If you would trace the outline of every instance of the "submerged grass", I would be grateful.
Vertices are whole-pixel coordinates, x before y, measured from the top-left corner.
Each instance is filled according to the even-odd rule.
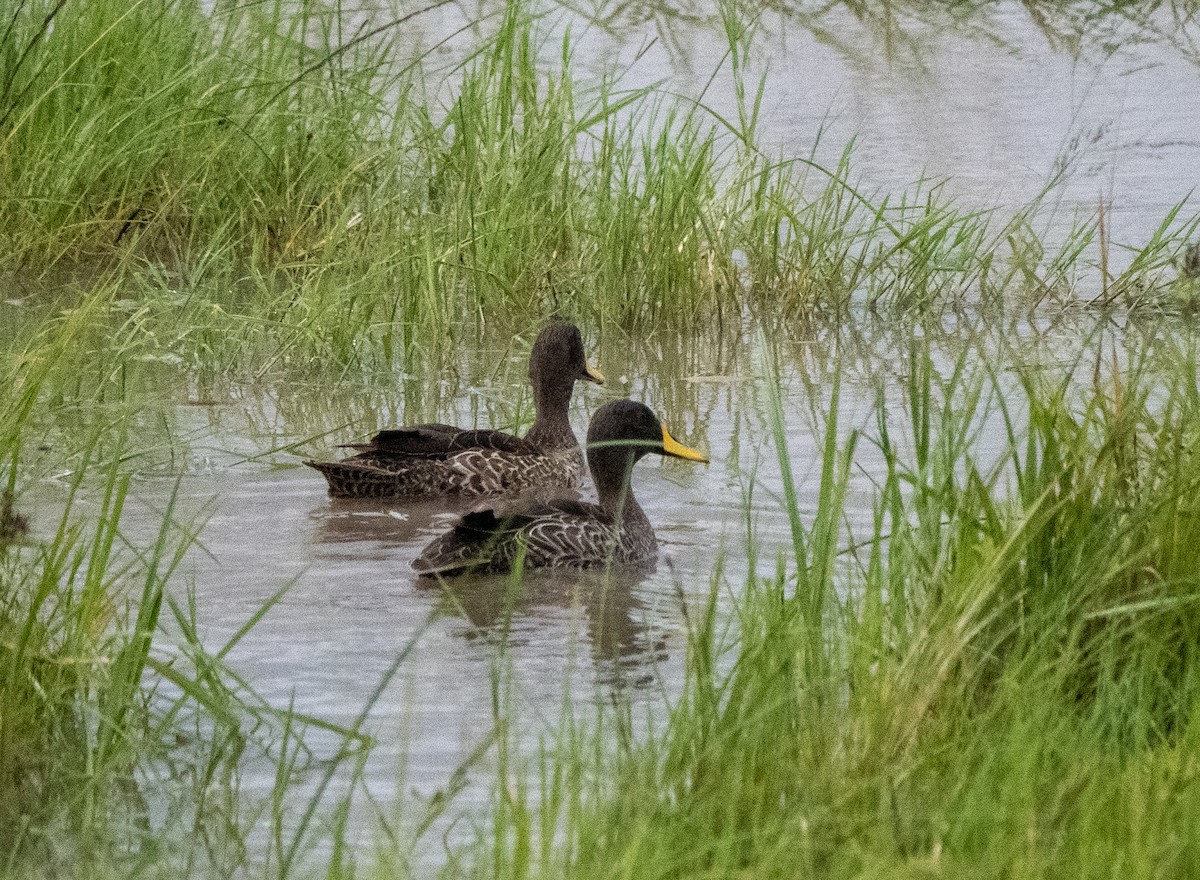
[[[301,732],[317,727],[340,738],[346,757],[362,749],[360,732],[266,705],[223,659],[283,593],[276,594],[219,650],[206,649],[198,636],[194,603],[185,601],[179,566],[201,526],[178,518],[174,491],[165,500],[158,531],[145,542],[128,536],[124,523],[132,476],[129,462],[139,454],[120,426],[86,423],[111,391],[103,375],[67,408],[86,422],[66,437],[77,444],[60,461],[61,511],[50,531],[21,514],[23,436],[39,421],[35,411],[68,389],[82,360],[94,369],[103,363],[89,347],[101,305],[94,300],[56,320],[6,367],[0,393],[0,475],[5,485],[0,522],[0,876],[190,876],[195,872],[226,876],[276,855],[269,843],[251,856],[246,847],[259,808],[242,802],[238,787],[243,760],[256,755],[296,773],[313,762]],[[123,423],[121,400],[106,409],[107,417]],[[314,796],[310,811],[323,804]]]
[[[647,729],[636,729],[626,704],[583,721],[569,704],[540,757],[527,764],[506,679],[497,677],[491,737],[467,763],[496,760],[495,807],[474,846],[450,848],[444,875],[603,877],[946,875],[1039,877],[1104,874],[1118,861],[1131,876],[1183,875],[1197,855],[1190,831],[1197,817],[1194,719],[1200,596],[1197,586],[1197,358],[1191,345],[1091,342],[1077,362],[1055,371],[1011,366],[1021,360],[993,340],[959,347],[958,360],[936,367],[932,340],[908,334],[901,408],[879,396],[872,430],[846,432],[837,414],[847,367],[838,361],[816,405],[828,413],[815,511],[802,501],[788,456],[778,458],[791,541],[780,559],[764,559],[752,536],[746,554],[762,568],[728,592],[718,570],[708,604],[684,603],[689,645],[682,692]],[[126,545],[118,526],[128,485],[126,448],[110,439],[81,450],[75,468],[101,506],[95,526],[83,529],[67,510],[57,538],[4,550],[3,727],[5,852],[18,876],[34,858],[62,871],[100,872],[301,875],[325,857],[332,876],[368,875],[348,800],[335,801],[328,825],[318,821],[339,764],[360,784],[364,711],[335,760],[322,766],[314,799],[289,808],[289,791],[310,758],[296,731],[318,722],[262,706],[223,661],[229,650],[205,651],[189,610],[163,591],[193,530],[164,514],[162,533],[143,549]],[[9,467],[32,408],[85,358],[95,315],[70,312],[19,360],[4,407]],[[383,837],[380,871],[419,876],[407,847],[448,812],[463,777],[457,773],[444,796],[418,808],[403,802]],[[265,738],[277,764],[276,790],[265,814],[240,812],[236,767]],[[189,781],[166,825],[149,825],[143,800],[159,793],[164,766]],[[873,518],[867,531],[848,525],[846,496],[863,468],[872,475]],[[764,400],[776,447],[785,449],[790,431],[775,383],[766,383]],[[168,608],[184,649],[177,658],[163,652],[156,617]],[[252,821],[266,815],[269,839],[247,843]],[[760,346],[769,360],[787,341],[767,339]],[[121,597],[128,584],[139,590],[127,611]],[[104,383],[78,388],[104,395]]]

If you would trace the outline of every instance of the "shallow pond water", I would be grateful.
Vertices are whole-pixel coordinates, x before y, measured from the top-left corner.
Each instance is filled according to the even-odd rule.
[[[1143,346],[1159,329],[1119,331],[1089,313],[1010,325],[963,318],[930,325],[863,320],[856,328],[779,326],[770,337],[754,326],[711,338],[649,340],[635,347],[618,333],[587,341],[592,360],[610,377],[605,388],[577,387],[572,420],[581,437],[590,414],[605,400],[625,395],[650,403],[681,441],[710,452],[711,465],[648,457],[635,470],[635,491],[656,529],[662,553],[653,573],[535,572],[516,589],[505,577],[466,577],[445,588],[413,574],[409,564],[424,544],[471,504],[396,500],[352,501],[329,499],[321,476],[299,462],[389,423],[432,419],[513,427],[529,416],[524,344],[484,339],[437,377],[396,376],[393,392],[332,386],[228,387],[187,402],[169,395],[142,417],[176,439],[170,457],[148,431],[131,493],[123,530],[135,547],[151,542],[178,479],[178,520],[205,524],[172,588],[177,599],[194,592],[201,636],[211,651],[220,647],[284,585],[286,593],[227,659],[269,703],[344,725],[352,723],[400,652],[416,643],[371,713],[366,729],[377,739],[365,772],[370,795],[386,805],[433,797],[492,731],[495,684],[504,681],[513,702],[505,713],[528,757],[566,711],[585,719],[619,692],[628,698],[639,724],[649,723],[679,691],[686,644],[685,607],[702,608],[719,567],[719,602],[730,625],[734,603],[749,574],[747,535],[752,534],[760,569],[768,576],[791,543],[779,457],[771,439],[771,399],[777,388],[801,514],[809,522],[816,508],[825,428],[835,377],[839,384],[838,437],[861,431],[847,502],[847,527],[868,535],[882,462],[871,443],[881,400],[897,445],[905,449],[909,351],[928,352],[937,373],[947,382],[960,359],[1058,374],[1078,369],[1087,383],[1097,352]],[[37,529],[51,529],[64,488],[51,480],[22,496]],[[487,759],[475,767],[453,813],[483,809],[494,777]],[[999,413],[983,414],[973,456],[983,468],[1005,445]],[[276,779],[273,764],[247,766],[243,790],[266,797]],[[318,754],[331,754],[337,739],[315,730],[308,739]],[[415,383],[426,393],[407,397],[402,391]]]

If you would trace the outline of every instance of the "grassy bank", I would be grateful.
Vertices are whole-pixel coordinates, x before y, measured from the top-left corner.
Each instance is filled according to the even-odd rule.
[[[851,433],[838,420],[838,396],[852,366],[825,362],[835,385],[814,387],[814,407],[829,418],[815,512],[794,487],[804,463],[778,459],[793,544],[779,559],[765,558],[753,535],[744,551],[758,572],[742,583],[714,574],[710,605],[686,603],[687,661],[681,688],[644,728],[624,703],[581,715],[568,707],[537,761],[519,747],[516,707],[499,675],[487,762],[496,767],[491,814],[472,817],[481,838],[449,849],[445,876],[636,877],[753,876],[1107,876],[1114,863],[1131,876],[1185,876],[1194,859],[1196,661],[1200,593],[1197,589],[1197,361],[1194,346],[1129,331],[1118,348],[1101,327],[1076,360],[1052,370],[1023,367],[991,337],[966,346],[911,333],[900,378],[884,381],[868,429]],[[112,438],[78,451],[75,480],[102,508],[94,514],[65,513],[57,534],[36,544],[12,531],[4,549],[3,713],[5,854],[13,877],[47,864],[46,873],[164,875],[183,870],[215,876],[307,876],[325,862],[332,876],[373,876],[371,852],[348,820],[353,802],[321,794],[339,762],[313,765],[294,731],[317,722],[264,707],[222,661],[229,647],[201,647],[174,567],[196,528],[164,515],[162,533],[147,546],[122,542],[120,524],[130,461]],[[26,405],[68,385],[94,317],[83,312],[27,355],[4,403],[8,474],[25,472],[11,457]],[[238,770],[251,752],[266,753],[280,768],[274,801],[257,805],[238,796]],[[857,466],[872,474],[873,523],[866,529],[847,526],[846,495]],[[445,799],[383,806],[420,831],[424,812],[454,814],[452,778]],[[380,834],[380,875],[406,875],[410,842]],[[769,381],[763,388],[779,449],[792,429]],[[294,781],[320,785],[312,814],[288,799]],[[352,766],[361,752],[353,729],[341,758]],[[167,818],[146,807],[172,791]]]
[[[309,767],[315,758],[304,743],[304,731],[318,728],[342,742],[345,757],[358,753],[365,739],[357,733],[265,703],[224,659],[281,595],[264,604],[224,645],[202,643],[190,587],[180,568],[204,522],[179,515],[173,491],[162,499],[159,528],[145,538],[126,531],[126,507],[144,447],[131,440],[139,406],[116,391],[122,369],[106,375],[106,364],[120,364],[129,352],[97,345],[104,302],[94,300],[49,323],[5,367],[0,384],[0,473],[4,480],[0,510],[0,877],[223,876],[293,860],[308,838],[285,813],[289,775]],[[21,500],[30,483],[46,477],[46,452],[58,462],[50,482],[62,496],[56,523],[27,517]],[[251,760],[279,766],[280,784],[266,802],[246,802],[239,792],[244,763]],[[250,851],[247,841],[265,813],[273,831]],[[72,423],[69,430],[48,429],[57,420]],[[22,460],[27,453],[43,459],[31,467]]]

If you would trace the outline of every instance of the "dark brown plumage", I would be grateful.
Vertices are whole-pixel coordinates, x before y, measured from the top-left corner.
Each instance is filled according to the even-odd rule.
[[[480,496],[501,494],[531,488],[574,488],[582,484],[583,458],[568,419],[568,406],[576,380],[604,383],[603,375],[587,365],[580,331],[570,323],[554,323],[542,330],[531,349],[529,375],[534,391],[536,417],[524,439],[498,430],[456,428],[445,424],[427,424],[381,431],[364,444],[351,445],[358,453],[338,462],[305,461],[325,476],[332,497],[384,497],[441,495]]]
[[[1193,242],[1187,246],[1184,252],[1181,264],[1181,275],[1186,279],[1200,279],[1200,242]]]
[[[13,494],[7,488],[0,496],[0,546],[16,542],[26,536],[29,530],[28,522],[25,517],[15,511]]]
[[[640,563],[653,559],[657,546],[652,526],[632,493],[631,476],[634,463],[649,452],[707,463],[704,454],[677,443],[649,408],[633,401],[623,400],[606,404],[597,411],[588,430],[587,461],[598,493],[598,505],[566,500],[509,509],[493,508],[468,513],[450,530],[430,543],[412,565],[421,575],[453,575],[475,570],[508,571],[523,552],[525,567],[588,567],[610,563]]]

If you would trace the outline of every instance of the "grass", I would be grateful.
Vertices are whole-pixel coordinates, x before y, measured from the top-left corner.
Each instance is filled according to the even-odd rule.
[[[7,368],[0,397],[0,471],[7,482],[0,521],[0,876],[179,876],[201,871],[225,876],[246,866],[246,843],[257,814],[238,795],[242,762],[252,756],[278,762],[282,771],[299,772],[314,761],[303,732],[317,727],[338,737],[347,758],[362,750],[363,735],[264,702],[223,659],[282,595],[282,590],[255,613],[226,644],[212,650],[200,641],[195,607],[178,569],[203,524],[178,518],[174,491],[165,498],[158,532],[143,544],[125,534],[124,517],[134,462],[142,451],[128,438],[127,401],[107,401],[112,375],[95,385],[72,382],[83,358],[95,370],[105,363],[89,346],[103,303],[93,301],[51,323]],[[46,405],[83,422],[54,440],[70,444],[61,514],[48,535],[37,536],[20,509],[25,435],[38,429]],[[280,834],[280,856],[295,853],[299,844]],[[118,425],[89,421],[101,412]],[[283,812],[281,788],[270,807]],[[71,390],[85,393],[63,404]],[[268,843],[267,859],[277,855]]]
[[[515,790],[498,781],[495,816],[470,863],[450,876],[605,877],[1108,876],[1115,864],[1126,877],[1186,876],[1195,858],[1197,668],[1194,656],[1200,613],[1196,576],[1197,489],[1195,351],[1167,351],[1171,372],[1141,356],[1125,364],[1096,363],[1091,384],[1079,394],[1030,374],[1007,380],[962,359],[942,376],[933,367],[926,344],[910,352],[907,405],[897,414],[880,405],[871,437],[840,431],[835,415],[828,419],[816,514],[802,523],[797,496],[785,477],[785,503],[795,522],[793,550],[731,590],[736,630],[723,627],[719,578],[707,606],[688,609],[688,656],[683,693],[649,731],[631,732],[621,710],[563,730],[538,761],[507,774],[534,781]],[[874,523],[868,534],[851,534],[844,520],[846,488],[860,449],[884,460],[876,478]],[[984,427],[1004,436],[996,463],[980,468]],[[1017,429],[1012,412],[1027,408],[1028,428]],[[786,429],[776,408],[777,441]]]
[[[251,336],[302,358],[390,367],[415,345],[507,317],[518,326],[553,309],[638,332],[664,325],[691,327],[765,305],[798,313],[865,302],[875,308],[941,310],[976,301],[1011,305],[1097,299],[1078,289],[1102,278],[1103,301],[1176,308],[1195,294],[1171,269],[1198,223],[1181,205],[1169,214],[1158,233],[1125,256],[1102,228],[1103,211],[1052,237],[1042,199],[1006,217],[958,206],[933,183],[897,195],[867,191],[855,178],[851,150],[827,167],[818,132],[809,156],[768,155],[757,147],[763,82],[747,81],[755,50],[752,32],[730,6],[721,20],[730,45],[728,68],[739,100],[737,118],[720,118],[704,105],[625,85],[616,73],[584,88],[574,80],[574,46],[568,34],[552,55],[535,11],[513,2],[484,22],[495,30],[443,83],[429,83],[425,60],[406,53],[403,30],[421,23],[421,8],[371,31],[344,32],[336,5],[222,4],[210,15],[173,0],[84,4],[21,0],[8,26],[12,36],[0,61],[0,175],[7,195],[0,208],[5,270],[20,277],[105,276],[121,291],[116,299],[145,305],[144,326],[164,336],[190,326],[188,340],[165,340],[171,351],[211,363],[237,359]]]
[[[940,876],[1183,876],[1196,860],[1197,550],[1197,362],[1190,343],[1127,341],[1119,352],[1097,339],[1065,370],[1035,370],[1002,338],[1025,318],[1086,307],[1135,322],[1193,309],[1197,284],[1174,269],[1200,222],[1182,203],[1144,243],[1113,242],[1104,205],[1062,230],[1043,197],[1008,215],[961,206],[932,181],[899,193],[870,192],[857,180],[851,146],[827,164],[819,135],[807,155],[768,155],[758,145],[764,83],[751,78],[756,45],[742,10],[720,6],[737,116],[611,76],[581,85],[572,43],[532,8],[510,2],[480,24],[490,32],[444,79],[404,39],[427,12],[418,8],[377,29],[348,32],[336,3],[217,3],[209,13],[179,0],[20,0],[0,25],[0,271],[23,293],[3,334],[0,392],[0,856],[4,874],[303,876],[324,863],[329,877],[413,872],[408,849],[447,812],[468,771],[494,759],[493,807],[472,846],[451,847],[444,874],[499,877]],[[156,535],[138,543],[122,527],[133,474],[182,474],[188,438],[167,413],[176,405],[266,392],[286,438],[263,426],[253,458],[378,419],[443,417],[447,392],[426,376],[504,370],[533,321],[555,311],[573,316],[614,348],[649,339],[626,357],[632,373],[652,375],[675,340],[740,345],[744,328],[762,325],[767,376],[791,355],[771,327],[794,327],[796,342],[866,333],[872,344],[813,371],[812,407],[828,414],[815,512],[802,505],[778,386],[754,390],[776,448],[790,546],[777,560],[750,534],[745,555],[759,565],[745,583],[730,584],[717,566],[708,603],[684,602],[688,657],[680,693],[642,730],[625,702],[581,720],[571,705],[532,765],[521,755],[516,705],[502,671],[494,677],[493,730],[433,803],[383,831],[377,868],[357,852],[351,812],[364,776],[366,714],[408,654],[401,652],[355,723],[346,730],[261,701],[226,660],[281,593],[224,646],[205,645],[178,566],[203,524],[181,521],[169,496]],[[896,368],[903,380],[880,388],[871,430],[847,431],[837,415],[844,387]],[[41,476],[70,471],[57,525],[31,537],[22,496]],[[251,753],[275,767],[275,788],[264,804],[242,798],[238,777]],[[945,317],[997,337],[953,342],[949,368],[932,340]],[[1044,14],[1047,35],[1075,33],[1082,3]],[[872,528],[848,526],[851,489],[872,498]],[[518,423],[527,409],[518,397],[489,409],[489,423]],[[313,728],[336,736],[333,756],[314,756],[304,737]],[[1165,325],[1186,339],[1186,319]]]
[[[151,546],[129,558],[123,551],[120,523],[129,481],[116,458],[103,465],[98,509],[89,528],[80,524],[72,512],[79,481],[74,481],[53,539],[37,547],[21,547],[25,536],[12,529],[0,542],[3,608],[0,618],[0,772],[3,787],[0,844],[8,870],[25,863],[25,853],[57,865],[71,860],[53,830],[62,825],[85,829],[69,846],[103,847],[104,822],[113,802],[139,798],[131,773],[157,735],[141,688],[163,600],[163,588],[188,542],[186,531],[179,537],[169,504],[161,533]],[[28,368],[7,377],[3,421],[5,471],[11,485],[15,480],[20,431],[50,375],[53,349],[48,345],[26,361]],[[81,451],[80,475],[88,470],[99,450],[95,443]],[[131,585],[141,583],[135,609],[122,595]]]

